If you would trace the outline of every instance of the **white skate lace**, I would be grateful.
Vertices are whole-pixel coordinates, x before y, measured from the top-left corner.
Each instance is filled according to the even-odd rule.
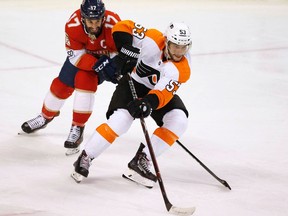
[[[42,127],[44,124],[45,126],[46,120],[41,114],[39,115],[35,118],[31,119],[32,120],[27,121],[27,123],[32,130]]]
[[[138,168],[143,169],[141,170],[147,173],[151,173],[150,169],[151,165],[150,161],[147,159],[145,155],[141,156],[140,155],[139,162],[140,167]]]
[[[70,130],[69,136],[68,137],[66,141],[73,142],[73,143],[77,141],[80,137],[81,134],[80,127],[76,126],[72,126]]]
[[[90,160],[89,156],[85,156],[83,155],[80,161],[80,167],[81,167],[87,170],[89,169],[91,162],[91,158]]]

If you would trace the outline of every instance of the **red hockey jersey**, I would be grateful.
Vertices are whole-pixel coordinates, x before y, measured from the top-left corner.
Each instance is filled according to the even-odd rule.
[[[104,17],[105,21],[103,25],[101,34],[96,38],[91,36],[85,32],[83,24],[81,20],[81,13],[79,8],[71,16],[67,22],[65,26],[65,30],[66,36],[65,40],[67,52],[68,57],[71,63],[78,68],[84,70],[91,71],[97,60],[102,54],[108,55],[117,52],[112,36],[112,27],[121,19],[117,14],[110,11],[106,10]]]

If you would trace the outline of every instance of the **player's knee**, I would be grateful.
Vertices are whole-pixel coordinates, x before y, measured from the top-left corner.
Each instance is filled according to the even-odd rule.
[[[164,121],[163,127],[167,128],[168,129],[174,133],[179,137],[185,132],[188,126],[188,119],[186,115],[182,110],[178,109],[174,109],[167,113],[163,118],[163,123]]]
[[[58,98],[62,99],[66,99],[70,96],[71,96],[74,90],[75,89],[67,85],[60,81],[60,79],[58,77],[54,79],[50,87],[50,91]]]
[[[113,115],[110,116],[107,122],[108,125],[120,136],[124,134],[128,131],[132,124],[134,120],[133,118],[126,109],[121,109],[121,108],[114,111]],[[118,123],[121,122],[121,124]]]

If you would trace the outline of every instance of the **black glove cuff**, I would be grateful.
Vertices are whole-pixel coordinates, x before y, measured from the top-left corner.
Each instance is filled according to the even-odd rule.
[[[124,45],[123,45],[120,51],[121,54],[123,54],[129,58],[138,59],[140,52],[141,51],[137,48],[127,44],[126,44]]]
[[[154,110],[158,107],[159,103],[159,100],[156,94],[149,94],[147,95],[143,98],[143,99],[147,101],[149,101],[149,103],[151,106],[152,110]]]

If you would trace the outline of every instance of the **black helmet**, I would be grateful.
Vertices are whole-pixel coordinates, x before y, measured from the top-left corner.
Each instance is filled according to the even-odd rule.
[[[83,18],[92,19],[100,19],[104,16],[105,12],[105,6],[102,0],[83,0],[83,1],[80,7],[81,15]]]

